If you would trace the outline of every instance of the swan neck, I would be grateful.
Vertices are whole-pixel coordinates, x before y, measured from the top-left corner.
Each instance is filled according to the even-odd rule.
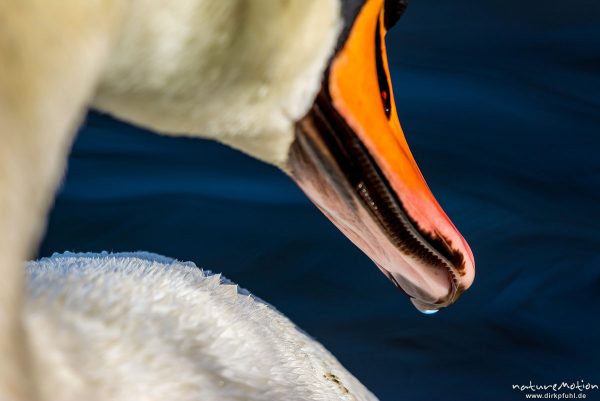
[[[341,27],[340,0],[303,0],[299,1],[277,0],[191,0],[172,2],[168,7],[160,6],[160,0],[141,0],[136,2],[120,35],[120,40],[106,67],[93,103],[94,107],[125,120],[163,134],[208,138],[227,144],[265,162],[281,167],[285,164],[294,135],[294,124],[307,113],[320,87],[325,69],[333,53]]]

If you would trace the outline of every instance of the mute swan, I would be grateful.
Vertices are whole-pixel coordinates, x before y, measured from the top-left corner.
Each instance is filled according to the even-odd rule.
[[[187,135],[215,139],[282,169],[297,183],[322,212],[424,311],[436,310],[454,302],[474,281],[474,262],[470,248],[437,203],[423,179],[405,141],[397,116],[389,79],[384,36],[405,8],[406,0],[90,0],[8,0],[0,3],[0,94],[0,276],[0,400],[57,400],[57,394],[98,397],[102,373],[86,382],[80,370],[62,374],[72,346],[83,344],[91,350],[117,348],[121,344],[94,343],[89,330],[76,332],[83,338],[59,324],[53,327],[67,338],[50,337],[30,323],[39,318],[30,305],[59,306],[63,300],[44,305],[51,292],[35,300],[36,289],[67,288],[71,291],[97,291],[114,271],[75,288],[69,286],[70,280],[78,281],[79,270],[67,267],[74,256],[66,256],[29,266],[32,293],[24,293],[22,265],[34,248],[45,225],[45,216],[60,178],[77,123],[88,105],[167,135]],[[334,384],[356,392],[339,394],[341,399],[371,396],[340,368],[330,378]],[[97,352],[90,356],[109,358],[122,364],[123,382],[134,383],[137,371],[127,369],[130,354]],[[187,382],[160,383],[177,387],[183,399],[199,399]],[[198,331],[182,331],[165,354],[185,343],[183,337],[204,335]],[[141,354],[155,339],[128,343],[131,339],[118,338]],[[145,319],[134,300],[123,299],[137,314],[117,317]],[[145,385],[147,392],[136,399],[164,399]],[[69,309],[56,308],[51,316],[59,323]],[[155,367],[151,358],[141,360],[150,369]],[[92,313],[111,313],[88,305]],[[127,389],[119,389],[122,398],[131,396]],[[130,276],[147,285],[142,274]],[[161,266],[178,274],[172,263]],[[155,271],[140,263],[143,272]],[[36,266],[46,273],[36,274]]]

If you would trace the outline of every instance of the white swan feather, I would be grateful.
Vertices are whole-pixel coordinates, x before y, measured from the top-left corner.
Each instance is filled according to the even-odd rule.
[[[273,308],[220,276],[200,269],[192,263],[184,263],[149,253],[89,254],[64,253],[27,264],[27,292],[24,315],[42,398],[55,401],[134,400],[346,400],[350,401],[375,400],[374,396],[348,372],[324,347],[301,331],[288,319]]]

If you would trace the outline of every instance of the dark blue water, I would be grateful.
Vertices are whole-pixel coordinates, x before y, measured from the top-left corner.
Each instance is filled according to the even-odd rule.
[[[303,196],[281,172],[212,142],[156,136],[95,113],[90,114],[72,152],[68,174],[51,215],[48,232],[39,252],[44,256],[56,251],[147,250],[186,260],[222,273],[276,306],[326,346],[382,400],[525,400],[511,385],[582,380],[600,385],[600,237],[599,233],[600,171],[600,2],[580,0],[414,1],[388,41],[395,94],[401,119],[415,155],[435,194],[472,246],[478,264],[474,287],[454,306],[430,317],[422,315]],[[600,399],[600,391],[594,391],[586,399]]]

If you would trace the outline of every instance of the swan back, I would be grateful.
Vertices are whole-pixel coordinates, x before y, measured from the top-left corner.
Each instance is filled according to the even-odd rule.
[[[147,253],[93,254],[74,254],[66,253],[27,263],[28,291],[24,314],[39,386],[45,400],[270,400],[376,400],[374,396],[327,351],[272,307],[222,277],[200,269],[194,265]]]

